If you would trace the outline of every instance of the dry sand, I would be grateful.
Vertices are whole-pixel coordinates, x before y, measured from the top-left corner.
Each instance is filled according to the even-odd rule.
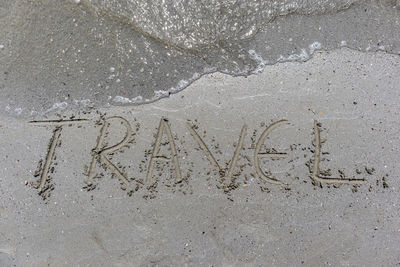
[[[398,168],[400,160],[400,58],[394,55],[379,53],[363,53],[342,49],[331,52],[322,52],[306,63],[286,63],[266,67],[263,73],[245,78],[216,74],[204,76],[182,92],[151,104],[133,107],[118,107],[35,118],[35,122],[1,116],[0,129],[0,266],[131,266],[153,265],[214,266],[395,266],[400,264],[400,173]]]

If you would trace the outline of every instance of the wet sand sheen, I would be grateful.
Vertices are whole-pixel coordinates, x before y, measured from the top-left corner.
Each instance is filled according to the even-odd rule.
[[[266,65],[289,61],[306,61],[317,51],[322,49],[331,50],[344,46],[363,51],[383,51],[396,54],[400,52],[399,39],[399,11],[394,1],[357,1],[349,7],[347,1],[323,1],[316,5],[311,1],[296,7],[296,1],[283,2],[277,6],[271,6],[270,2],[244,2],[245,8],[235,4],[225,6],[217,1],[210,1],[200,7],[173,6],[157,10],[160,14],[156,20],[150,11],[155,3],[150,4],[145,1],[82,1],[54,1],[50,0],[32,1],[24,0],[12,1],[6,0],[3,5],[0,18],[2,35],[0,54],[0,68],[2,96],[0,100],[0,112],[14,116],[35,117],[91,107],[105,107],[111,105],[132,105],[140,103],[148,103],[182,90],[206,73],[218,71],[236,76],[262,72]],[[125,6],[142,7],[141,17]],[[190,21],[190,14],[199,10],[199,16]],[[239,23],[235,10],[242,14],[243,23]],[[208,23],[196,28],[200,18]],[[246,8],[255,12],[243,13]],[[153,18],[154,24],[147,23]],[[282,15],[271,21],[278,14]],[[219,9],[213,8],[214,3]]]

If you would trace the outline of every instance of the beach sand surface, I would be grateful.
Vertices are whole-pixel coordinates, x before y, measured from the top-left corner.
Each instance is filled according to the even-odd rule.
[[[400,170],[400,60],[398,56],[382,53],[360,53],[346,48],[329,52],[319,52],[306,63],[284,63],[266,67],[261,74],[244,77],[233,77],[217,73],[204,76],[183,91],[151,104],[129,107],[114,107],[38,117],[32,121],[2,116],[0,122],[0,266],[171,266],[395,266],[400,264]]]

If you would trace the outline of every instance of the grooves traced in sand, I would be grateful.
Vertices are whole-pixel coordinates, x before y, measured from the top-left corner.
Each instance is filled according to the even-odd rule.
[[[315,148],[314,153],[314,163],[312,167],[311,178],[315,184],[315,185],[319,186],[323,183],[334,184],[345,184],[360,185],[364,183],[366,179],[359,179],[353,178],[355,179],[335,178],[324,178],[319,175],[320,153],[321,155],[321,146],[320,129],[316,120],[314,122],[314,144]]]
[[[240,152],[243,147],[244,139],[246,135],[247,130],[247,126],[248,125],[244,124],[240,132],[238,144],[236,148],[231,162],[226,175],[225,178],[224,184],[227,185],[231,183],[232,179],[233,171],[239,158]],[[210,151],[205,143],[198,134],[189,123],[187,123],[187,127],[189,130],[192,136],[196,141],[200,147],[205,153],[207,158],[220,174],[224,174],[225,170],[225,167],[218,164],[215,158]]]
[[[97,162],[103,163],[110,168],[111,172],[117,176],[121,183],[128,187],[130,186],[130,182],[125,176],[106,156],[124,147],[130,140],[131,135],[132,131],[132,127],[128,121],[121,117],[118,116],[105,119],[103,123],[96,147],[92,152],[93,156],[88,173],[88,178],[85,183],[89,186],[93,184],[93,178],[97,175],[94,171],[95,166]],[[110,120],[119,120],[124,125],[126,129],[126,133],[124,139],[117,144],[107,148],[102,148],[107,131],[110,126]]]
[[[150,161],[145,183],[149,188],[151,185],[151,179],[155,162],[156,160],[167,161],[171,161],[174,163],[176,176],[175,183],[179,183],[182,182],[182,175],[180,169],[175,143],[174,143],[172,134],[171,129],[168,123],[168,119],[162,118],[160,121],[155,143]],[[169,142],[170,147],[172,151],[172,158],[168,158],[161,156],[157,156],[160,150],[162,136],[165,131]]]
[[[287,157],[287,153],[260,153],[261,148],[266,138],[270,133],[273,130],[279,126],[283,124],[288,124],[290,123],[286,120],[281,120],[274,123],[267,127],[260,137],[256,145],[255,151],[254,154],[254,162],[257,174],[265,181],[274,184],[282,184],[282,182],[274,178],[267,176],[262,170],[260,166],[259,159],[268,157],[271,158],[283,158]]]
[[[70,120],[60,120],[38,121],[30,121],[29,124],[40,126],[54,126],[56,127],[50,140],[44,166],[40,176],[39,181],[38,191],[39,195],[46,191],[45,185],[48,178],[48,174],[52,160],[54,156],[57,145],[61,135],[62,126],[67,125],[71,125],[77,123],[85,123],[90,121],[86,119],[72,119]]]

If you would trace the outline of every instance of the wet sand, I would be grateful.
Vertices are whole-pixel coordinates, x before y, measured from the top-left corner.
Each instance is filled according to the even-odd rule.
[[[0,125],[0,224],[0,262],[2,266],[96,266],[101,265],[124,266],[172,265],[217,266],[319,266],[323,265],[348,266],[394,266],[400,263],[400,214],[399,210],[400,112],[400,60],[398,56],[382,53],[363,53],[341,48],[332,52],[318,52],[312,60],[304,63],[284,63],[266,67],[263,73],[246,77],[233,77],[222,74],[208,74],[181,92],[151,104],[132,107],[115,107],[37,117],[27,120],[2,115]]]
[[[0,114],[25,118],[69,110],[83,109],[88,106],[103,107],[129,104],[148,103],[180,91],[205,74],[217,72],[240,76],[261,72],[265,66],[290,61],[306,62],[319,50],[332,50],[342,47],[371,52],[378,51],[400,55],[400,10],[393,0],[322,0],[302,1],[296,0],[260,1],[256,0],[234,1],[207,0],[207,6],[197,1],[187,0],[171,2],[144,0],[84,0],[80,1],[64,0],[3,0],[0,4],[0,84]]]

